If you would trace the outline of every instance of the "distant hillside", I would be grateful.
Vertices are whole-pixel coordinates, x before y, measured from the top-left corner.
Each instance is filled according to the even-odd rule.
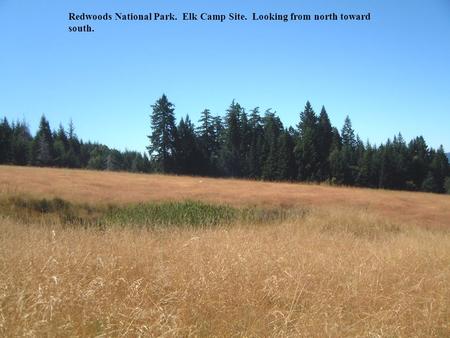
[[[446,155],[450,163],[450,153],[447,153]]]

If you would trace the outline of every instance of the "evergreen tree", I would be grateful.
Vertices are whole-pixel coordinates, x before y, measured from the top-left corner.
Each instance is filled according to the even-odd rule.
[[[394,184],[395,176],[395,168],[393,148],[389,138],[385,145],[380,146],[379,150],[381,155],[381,162],[378,187],[386,189],[392,189]]]
[[[133,172],[141,172],[143,171],[139,169],[142,167],[143,158],[142,155],[138,152],[134,151],[126,150],[123,152],[121,152],[121,170],[123,170]]]
[[[330,154],[329,158],[330,166],[331,179],[331,183],[336,184],[343,184],[345,180],[345,176],[346,164],[341,149],[334,147]]]
[[[363,156],[365,151],[365,147],[363,142],[357,133],[356,138],[355,157],[355,162],[358,163],[359,161]]]
[[[55,165],[60,167],[64,167],[68,166],[67,156],[69,149],[69,141],[63,126],[60,124],[58,131],[55,135],[54,138],[54,163]]]
[[[280,155],[279,150],[279,138],[283,130],[283,126],[279,117],[269,109],[268,109],[263,119],[263,125],[264,139],[262,161],[263,159],[262,172],[261,174],[263,179],[269,180],[280,179],[279,166]]]
[[[422,191],[427,192],[436,192],[440,189],[439,188],[435,180],[432,172],[430,171],[429,171],[426,176],[422,183],[421,188]]]
[[[410,141],[408,148],[408,155],[410,158],[409,171],[408,175],[412,181],[412,183],[416,189],[420,189],[422,183],[426,177],[428,172],[428,168],[430,161],[430,155],[428,147],[423,137],[421,136]]]
[[[175,168],[175,156],[177,133],[175,124],[174,109],[174,105],[168,101],[167,97],[163,94],[152,107],[151,122],[152,134],[149,136],[150,144],[147,148],[149,151],[150,156],[154,161],[158,171],[165,172],[173,172]]]
[[[345,185],[353,185],[355,181],[357,174],[357,169],[355,153],[353,149],[346,145],[343,145],[340,151],[340,159],[341,159],[343,179],[342,182]]]
[[[141,172],[148,173],[152,171],[152,170],[151,166],[150,161],[146,153],[144,153],[142,163],[140,166],[138,164],[138,171]]]
[[[444,186],[445,188],[445,192],[448,194],[450,194],[450,176],[447,176],[445,180]]]
[[[0,164],[5,163],[10,163],[12,159],[12,147],[13,131],[5,117],[1,123],[0,124]]]
[[[362,154],[359,158],[358,163],[358,171],[355,182],[357,186],[368,187],[373,187],[371,188],[377,187],[378,181],[377,176],[378,176],[376,172],[374,172],[375,167],[374,162],[374,155],[376,151],[370,144],[368,141],[365,147]]]
[[[242,137],[240,125],[240,118],[242,110],[241,106],[233,100],[233,101],[229,108],[225,117],[225,128],[223,138],[223,143],[221,149],[221,163],[224,171],[227,176],[237,177],[241,176],[242,171],[241,146],[241,139]]]
[[[208,109],[205,109],[202,113],[199,121],[200,125],[197,129],[198,141],[200,150],[202,154],[202,162],[198,164],[198,168],[201,173],[206,174],[213,174],[214,171],[213,158],[217,150],[217,138],[214,121],[214,117],[213,117]]]
[[[219,165],[221,150],[224,141],[225,128],[224,128],[221,116],[213,116],[214,134],[214,139],[212,152],[211,159],[211,163],[215,177],[216,176],[221,174],[221,170],[219,169]]]
[[[294,151],[295,144],[293,134],[288,130],[284,130],[279,137],[278,146],[279,151],[278,162],[278,175],[275,179],[282,180],[287,180],[291,181],[295,178],[297,171],[295,160]]]
[[[111,149],[108,154],[106,158],[106,163],[105,170],[110,171],[118,171],[123,170],[123,157],[121,153],[117,150],[115,149]]]
[[[82,166],[86,166],[89,160],[88,157],[89,152],[83,152],[82,144],[75,133],[75,128],[72,120],[70,120],[67,134],[68,148],[66,152],[66,165],[71,168],[78,168]]]
[[[333,132],[331,124],[328,115],[324,106],[322,106],[321,112],[319,116],[318,127],[318,138],[317,136],[318,144],[319,163],[318,178],[320,181],[324,181],[330,179],[330,169],[329,158],[331,151],[333,140]]]
[[[341,132],[342,144],[344,147],[346,146],[353,150],[356,148],[356,140],[354,130],[353,130],[351,121],[349,117],[350,116],[346,116],[343,127]]]
[[[250,150],[251,129],[248,118],[247,114],[244,108],[242,108],[239,118],[240,124],[240,149],[241,175],[248,178],[250,171],[250,165],[247,160],[249,156]]]
[[[93,147],[91,151],[90,152],[90,158],[88,162],[87,167],[88,169],[101,170],[105,170],[107,166],[107,160],[108,156],[110,153],[109,149],[107,146],[99,145],[93,145]],[[112,159],[110,159],[109,167],[111,168],[112,166],[112,162],[111,164]]]
[[[193,124],[192,124],[188,115],[187,114],[185,119],[182,118],[180,121],[177,129],[178,133],[177,132],[176,156],[177,172],[181,174],[193,175],[194,174],[199,174],[198,166],[202,160],[201,152],[198,145]]]
[[[350,117],[346,117],[341,133],[331,125],[326,109],[322,107],[321,114],[317,117],[308,101],[301,115],[298,129],[284,129],[281,119],[269,110],[262,119],[257,107],[247,115],[245,109],[234,101],[228,109],[223,124],[220,116],[212,117],[210,111],[206,109],[201,113],[199,128],[195,129],[188,116],[180,121],[178,129],[175,125],[174,107],[164,94],[152,107],[151,121],[152,132],[148,149],[151,157],[132,151],[121,152],[96,143],[85,143],[76,137],[72,120],[67,131],[61,125],[57,131],[51,131],[48,121],[42,116],[37,133],[33,138],[25,122],[9,124],[6,118],[0,121],[0,163],[27,164],[45,166],[78,167],[102,170],[125,170],[135,172],[161,171],[188,174],[219,175],[280,180],[328,180],[332,183],[379,188],[419,190],[442,193],[450,190],[450,173],[448,160],[442,147],[436,150],[429,148],[422,136],[413,139],[407,146],[401,134],[379,146],[363,143],[352,127]]]
[[[405,189],[407,185],[407,158],[406,160],[407,152],[407,148],[402,136],[400,134],[394,137],[392,143],[388,138],[388,142],[380,147],[380,161],[379,182],[378,186],[381,188],[394,189]]]
[[[341,157],[343,168],[343,179],[342,183],[346,185],[350,185],[354,184],[357,174],[357,153],[356,155],[357,142],[350,118],[347,115],[341,132],[342,145],[341,152]]]
[[[29,163],[30,159],[31,144],[33,139],[30,132],[28,127],[25,122],[18,122],[15,124],[13,124],[12,129],[13,136],[12,137],[12,160],[14,164],[19,165],[25,165]]]
[[[264,132],[263,128],[262,119],[259,113],[259,108],[257,107],[251,110],[249,121],[249,125],[250,135],[249,140],[250,144],[249,149],[246,160],[248,171],[248,177],[253,178],[260,178],[262,174],[261,171],[263,160],[263,154]]]
[[[309,181],[318,180],[319,163],[318,134],[318,119],[309,101],[307,101],[304,111],[300,114],[300,122],[298,126],[299,130],[299,137],[294,151],[296,156],[298,168],[298,179]]]
[[[445,193],[445,181],[446,177],[449,173],[449,166],[448,159],[446,155],[442,146],[442,144],[439,149],[434,153],[430,166],[430,171],[433,178],[435,184],[435,188],[433,192],[441,193]]]
[[[393,149],[393,183],[392,188],[397,189],[405,189],[407,184],[408,176],[408,169],[409,165],[407,157],[408,155],[408,150],[405,142],[400,132],[398,135],[394,137],[392,145]]]
[[[91,143],[90,142],[86,143],[82,142],[84,141],[82,140],[79,141],[80,148],[79,155],[76,159],[79,161],[75,167],[79,167],[86,168],[90,158],[90,151],[93,149],[87,146]],[[70,161],[70,156],[68,156],[68,161]],[[70,148],[69,150],[69,155],[70,153]],[[71,167],[70,164],[69,167]]]
[[[334,149],[340,150],[342,146],[342,139],[340,135],[339,130],[335,127],[333,127],[332,130],[332,139],[330,153],[331,155],[331,151],[336,150]]]
[[[40,121],[39,128],[35,137],[32,144],[32,160],[33,164],[40,166],[51,166],[53,163],[53,136],[48,121],[43,114]]]

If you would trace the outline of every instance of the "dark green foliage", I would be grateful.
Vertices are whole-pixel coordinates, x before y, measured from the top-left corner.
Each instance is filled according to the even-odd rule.
[[[328,160],[332,149],[333,139],[333,131],[328,115],[324,106],[323,105],[320,115],[319,114],[318,128],[317,132],[318,134],[317,138],[318,142],[318,154],[319,166],[317,176],[320,181],[325,181],[330,179],[330,166]]]
[[[31,160],[32,164],[40,166],[49,166],[54,164],[54,143],[53,145],[54,139],[48,121],[43,114],[41,118],[39,128],[35,137],[32,143],[31,152]]]
[[[233,177],[240,177],[243,169],[243,161],[241,149],[242,134],[241,125],[241,117],[243,113],[243,108],[233,100],[225,116],[225,127],[223,133],[223,138],[221,146],[220,163],[225,175]]]
[[[357,152],[357,147],[358,143],[353,129],[350,118],[347,115],[341,132],[341,136],[342,144],[340,152],[341,152],[342,168],[342,183],[346,185],[353,185],[355,182],[357,174],[357,163],[358,159]]]
[[[345,163],[343,159],[342,154],[340,150],[336,148],[334,148],[330,154],[329,158],[330,168],[330,174],[331,176],[330,183],[340,185],[344,183],[344,169]]]
[[[318,173],[320,168],[319,145],[319,136],[318,119],[309,101],[308,101],[303,112],[300,115],[300,122],[298,126],[299,130],[299,137],[296,142],[295,151],[298,169],[298,174],[297,176],[299,180],[310,181],[314,181],[318,180]]]
[[[355,184],[362,187],[369,187],[374,188],[378,187],[378,174],[377,176],[378,171],[376,165],[376,148],[372,147],[368,142],[365,147],[364,151],[358,162],[358,172],[356,178]]]
[[[354,130],[353,130],[351,121],[349,117],[350,116],[346,116],[343,127],[341,132],[342,144],[344,146],[346,146],[351,149],[355,149],[356,147],[356,140]]]
[[[63,167],[67,167],[68,165],[68,160],[67,156],[69,151],[69,141],[63,126],[61,125],[60,125],[57,133],[55,134],[54,139],[54,163],[56,166]]]
[[[395,160],[392,143],[388,138],[386,145],[380,147],[381,155],[381,165],[379,179],[379,184],[378,184],[380,188],[389,188],[394,185],[395,175],[395,165],[394,160]]]
[[[332,139],[330,153],[335,149],[340,150],[342,146],[342,139],[338,130],[336,127],[333,127],[332,130]]]
[[[291,181],[294,180],[298,171],[295,160],[294,151],[295,144],[294,139],[294,134],[288,130],[284,130],[279,137],[278,144],[278,161],[277,180],[287,180]]]
[[[130,151],[126,150],[121,155],[122,161],[121,166],[122,170],[126,171],[137,172],[148,172],[149,162],[147,155],[142,156],[142,154],[134,151]]]
[[[10,126],[5,117],[0,125],[0,135],[7,135],[5,144],[7,144],[3,153],[8,154],[8,159],[2,163],[21,165],[45,165],[42,161],[44,158],[48,166],[53,166],[71,168],[85,168],[99,170],[119,170],[137,172],[151,172],[151,164],[146,154],[142,154],[134,151],[127,151],[121,152],[114,149],[110,149],[104,145],[93,143],[85,143],[76,137],[72,121],[71,120],[67,132],[61,124],[57,131],[51,131],[48,121],[43,117],[41,120],[39,129],[35,137],[31,135],[28,127],[25,122],[15,122]],[[6,129],[8,133],[2,133]],[[6,125],[10,129],[4,128]]]
[[[123,162],[123,157],[121,153],[117,150],[114,149],[109,151],[108,155],[106,157],[105,169],[108,171],[120,171],[124,169],[122,166]]]
[[[408,150],[405,141],[400,133],[396,136],[394,136],[392,145],[393,159],[393,184],[388,188],[395,189],[405,189],[408,176],[408,168],[409,164],[408,157]]]
[[[149,153],[158,171],[164,172],[174,172],[176,163],[176,153],[175,155],[176,148],[177,132],[175,124],[174,105],[169,101],[164,93],[161,98],[157,100],[153,106],[152,104],[151,123],[152,133],[149,137],[150,142],[150,146],[148,146]]]
[[[427,175],[422,184],[421,189],[422,191],[429,192],[438,192],[439,188],[439,187],[431,171],[427,173]]]
[[[261,177],[266,180],[275,180],[280,179],[279,164],[280,166],[280,158],[279,139],[283,131],[283,126],[280,119],[270,109],[267,110],[263,119],[263,138],[262,161],[263,161]]]
[[[106,168],[107,157],[109,153],[109,151],[108,147],[101,145],[93,145],[92,150],[90,150],[89,159],[87,166],[88,169],[101,170],[105,170]]]
[[[201,167],[204,162],[201,150],[194,130],[194,126],[187,115],[185,119],[181,119],[177,129],[176,152],[176,171],[179,173],[192,175],[201,173],[200,172]]]
[[[248,123],[249,135],[249,147],[248,152],[246,155],[247,175],[251,178],[260,178],[262,174],[263,155],[264,137],[264,132],[262,119],[259,113],[259,108],[257,107],[251,111]]]
[[[423,137],[421,136],[417,137],[410,142],[408,148],[408,153],[410,160],[409,171],[409,175],[414,185],[419,190],[428,172],[428,168],[430,161],[430,153],[427,145]]]
[[[69,127],[67,135],[68,143],[68,147],[66,155],[66,166],[72,168],[86,167],[89,160],[89,152],[84,146],[83,142],[78,139],[75,133],[75,129],[72,120],[69,121]]]
[[[445,191],[448,194],[450,194],[450,176],[449,176],[447,177],[446,177],[444,185]]]
[[[12,125],[12,141],[11,145],[12,157],[12,163],[18,165],[24,165],[28,164],[30,160],[30,156],[31,146],[33,138],[30,133],[28,127],[25,122],[18,122]]]
[[[2,122],[0,124],[0,164],[3,163],[10,163],[12,158],[12,141],[13,131],[8,122],[6,118],[4,118]]]
[[[48,121],[42,116],[38,131],[33,139],[25,122],[9,123],[5,117],[0,124],[0,163],[26,165],[52,166],[101,170],[141,172],[167,172],[180,174],[234,177],[284,181],[314,181],[374,188],[401,189],[442,193],[450,191],[450,172],[447,154],[442,147],[436,150],[428,147],[423,137],[416,137],[407,144],[400,133],[380,146],[363,143],[353,129],[350,117],[346,117],[341,133],[337,128],[332,126],[325,107],[316,115],[311,104],[307,102],[300,118],[298,129],[289,128],[285,129],[279,117],[268,108],[263,118],[256,107],[248,115],[240,104],[233,101],[227,111],[223,123],[221,116],[213,116],[207,108],[201,114],[197,129],[187,115],[175,126],[174,107],[164,94],[152,107],[151,121],[152,125],[151,144],[148,148],[150,156],[132,151],[119,151],[103,145],[79,140],[71,120],[67,130],[61,124],[57,131],[51,131]]]
[[[225,129],[223,125],[222,118],[218,116],[213,117],[214,135],[214,139],[210,161],[211,167],[213,172],[211,176],[218,176],[223,174],[223,171],[220,166],[221,147],[222,147],[224,136],[224,131]]]
[[[445,181],[446,177],[449,173],[449,165],[448,160],[445,154],[442,146],[433,154],[430,166],[430,171],[435,183],[436,187],[433,192],[441,193],[445,193]]]
[[[212,116],[210,110],[206,109],[201,114],[199,122],[199,127],[197,128],[198,142],[198,146],[201,153],[201,162],[197,164],[197,169],[201,174],[212,175],[217,171],[217,161],[219,154],[220,143],[219,142],[219,132],[221,124],[220,117],[218,119]]]

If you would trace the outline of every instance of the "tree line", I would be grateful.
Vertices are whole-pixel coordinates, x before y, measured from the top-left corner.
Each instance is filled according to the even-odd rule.
[[[246,178],[283,181],[328,182],[332,184],[378,188],[423,191],[442,193],[446,191],[450,192],[450,172],[448,160],[442,146],[436,150],[427,146],[423,136],[416,137],[407,144],[400,133],[379,146],[362,141],[352,127],[351,121],[348,115],[341,130],[332,126],[325,107],[317,115],[308,101],[299,117],[299,122],[296,128],[284,126],[279,117],[268,108],[262,115],[258,107],[247,112],[239,103],[233,101],[227,110],[225,116],[213,116],[208,109],[203,110],[197,128],[191,121],[188,115],[176,124],[173,105],[164,94],[152,107],[150,144],[148,148],[154,171],[179,174]]]
[[[421,135],[407,143],[400,133],[379,146],[364,141],[355,133],[348,115],[340,131],[332,125],[324,106],[318,115],[308,101],[299,116],[299,122],[295,127],[285,127],[279,117],[270,108],[262,113],[258,107],[247,112],[239,103],[233,101],[223,117],[212,114],[207,108],[202,112],[196,127],[187,114],[177,122],[175,118],[175,106],[163,95],[154,104],[150,115],[151,129],[148,150],[149,155],[133,151],[119,151],[98,143],[84,142],[76,137],[72,121],[66,131],[61,124],[57,130],[52,131],[46,118],[42,116],[36,136],[32,136],[25,122],[15,122],[10,125],[5,117],[0,125],[0,163],[23,165],[48,166],[141,172],[153,172],[220,177],[233,177],[282,181],[325,182],[329,184],[442,193],[450,191],[450,166],[442,145],[437,149],[429,148]]]
[[[72,120],[66,130],[61,124],[57,130],[51,130],[49,123],[45,116],[42,116],[36,133],[33,138],[25,121],[18,121],[10,124],[5,116],[0,123],[0,164],[26,165],[52,167],[93,169],[98,170],[110,170],[140,172],[151,172],[151,166],[148,156],[135,151],[119,151],[98,143],[84,142],[77,137]]]

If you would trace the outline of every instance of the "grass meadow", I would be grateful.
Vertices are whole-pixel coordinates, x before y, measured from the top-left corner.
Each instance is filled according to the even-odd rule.
[[[450,196],[300,184],[256,182],[239,180],[96,172],[90,171],[0,166],[0,336],[66,336],[99,337],[129,336],[206,337],[450,337]]]

